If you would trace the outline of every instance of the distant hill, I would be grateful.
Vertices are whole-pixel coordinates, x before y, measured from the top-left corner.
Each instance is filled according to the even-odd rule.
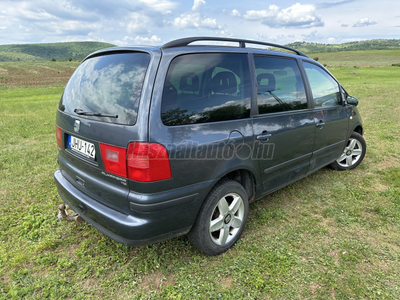
[[[88,54],[101,49],[116,46],[111,44],[99,42],[66,42],[64,43],[54,43],[32,44],[0,45],[0,62],[21,61],[39,61],[60,60],[64,61],[69,60],[83,60]]]
[[[76,60],[82,60],[89,54],[95,51],[106,48],[116,46],[112,44],[99,42],[67,42],[65,43],[54,43],[30,44],[0,45],[0,62],[25,61],[46,61],[55,60],[59,61]],[[305,53],[330,52],[369,50],[400,50],[400,39],[392,39],[390,40],[380,39],[375,40],[359,41],[340,44],[325,44],[302,42],[297,42],[286,45]]]
[[[398,39],[384,40],[386,39],[374,39],[376,40],[359,41],[351,42],[340,44],[325,44],[302,42],[297,42],[286,45],[302,52],[307,53],[328,52],[349,51],[372,50],[400,50],[400,40]]]

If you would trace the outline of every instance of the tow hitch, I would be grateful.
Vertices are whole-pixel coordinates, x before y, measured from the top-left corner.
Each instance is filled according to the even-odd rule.
[[[57,216],[59,220],[75,221],[75,222],[79,223],[83,221],[83,219],[77,214],[73,212],[69,212],[69,207],[64,204],[60,204],[58,208],[58,214]]]

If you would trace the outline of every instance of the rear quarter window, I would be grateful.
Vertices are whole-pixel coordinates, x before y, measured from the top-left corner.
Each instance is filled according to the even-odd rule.
[[[324,70],[320,67],[311,63],[303,62],[305,69],[311,88],[313,96],[314,106],[315,108],[335,106],[341,105],[341,96],[339,86],[337,82]]]
[[[83,116],[82,117],[94,119],[101,121],[120,124],[132,125],[136,123],[138,108],[144,80],[150,59],[150,55],[138,52],[131,52],[129,53],[122,53],[99,56],[91,58],[85,61],[79,66],[70,79],[64,91],[59,107],[60,110],[71,114],[75,114],[74,110],[79,110],[87,112],[98,113],[105,115],[114,115],[119,117],[113,117]]]
[[[250,103],[251,93],[249,69],[247,55],[235,53],[205,53],[203,54],[190,54],[179,56],[172,61],[169,67],[163,91],[161,118],[164,124],[170,126],[223,121],[247,118],[250,116]]]

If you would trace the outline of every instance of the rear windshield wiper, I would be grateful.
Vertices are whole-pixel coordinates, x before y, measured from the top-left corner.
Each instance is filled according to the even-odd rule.
[[[113,115],[100,113],[94,112],[85,111],[81,109],[75,109],[74,112],[79,115],[92,116],[101,117],[118,118],[118,115]]]

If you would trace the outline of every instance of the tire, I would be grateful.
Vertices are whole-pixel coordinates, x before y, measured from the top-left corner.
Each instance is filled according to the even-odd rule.
[[[239,239],[244,229],[248,214],[249,207],[247,194],[242,185],[232,180],[227,180],[222,181],[213,188],[203,204],[199,212],[192,228],[188,235],[188,237],[192,244],[202,251],[210,255],[218,255],[230,249]]]
[[[353,132],[349,139],[349,140],[340,157],[330,165],[334,169],[340,171],[346,170],[350,170],[356,168],[362,161],[366,153],[366,143],[362,135],[356,132]]]

